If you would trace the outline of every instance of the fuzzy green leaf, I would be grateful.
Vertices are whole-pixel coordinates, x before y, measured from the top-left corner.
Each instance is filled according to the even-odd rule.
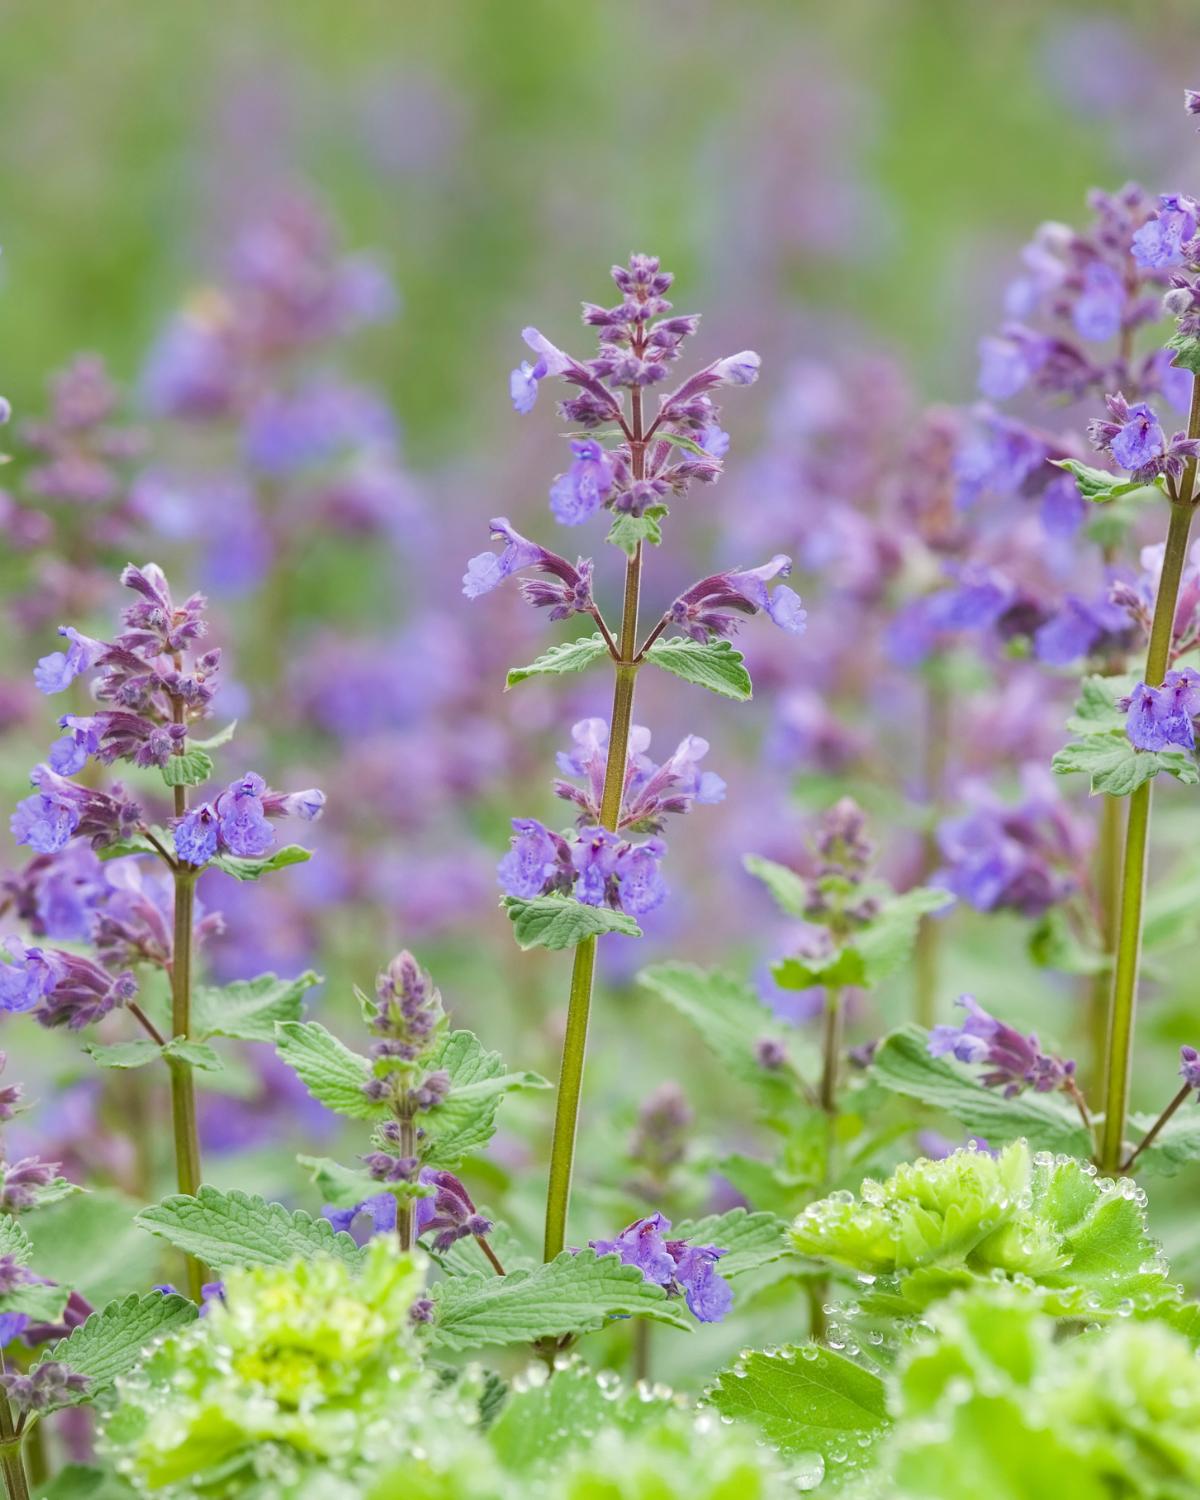
[[[119,1475],[110,1470],[82,1464],[68,1463],[57,1472],[48,1487],[39,1492],[39,1500],[137,1500],[137,1492]]]
[[[752,683],[741,653],[725,640],[703,643],[684,638],[654,641],[647,655],[648,661],[682,679],[735,701],[748,701],[752,696]]]
[[[555,951],[576,946],[586,938],[615,932],[632,937],[641,937],[641,930],[631,916],[608,907],[588,905],[566,895],[545,895],[528,901],[506,896],[502,903],[513,925],[515,939],[522,950],[542,947]]]
[[[134,833],[127,838],[114,841],[95,850],[97,857],[102,861],[139,854],[151,854],[161,857],[158,850],[148,837],[140,833]],[[162,846],[169,851],[174,847],[170,833],[164,828],[155,824],[151,830]]]
[[[160,769],[164,783],[169,787],[191,787],[200,785],[209,779],[213,770],[213,761],[205,750],[194,746],[177,755],[171,755]]]
[[[300,1021],[303,1011],[303,997],[307,990],[322,982],[321,976],[310,970],[292,979],[281,979],[272,973],[262,974],[251,980],[238,980],[222,987],[198,986],[193,996],[192,1033],[199,1038],[219,1036],[251,1041],[274,1042],[276,1022]]]
[[[600,633],[570,642],[562,643],[551,647],[527,666],[508,670],[505,688],[511,688],[532,677],[578,673],[609,654],[608,647]]]
[[[1167,1122],[1153,1142],[1138,1158],[1139,1170],[1159,1175],[1172,1175],[1184,1167],[1200,1160],[1200,1107],[1189,1101]],[[1157,1117],[1145,1114],[1133,1114],[1128,1122],[1137,1131],[1137,1140],[1144,1136],[1153,1125]]]
[[[275,1024],[276,1050],[283,1061],[296,1073],[312,1097],[337,1113],[352,1119],[373,1120],[381,1118],[387,1112],[385,1103],[369,1099],[364,1091],[373,1074],[369,1060],[353,1052],[317,1022],[282,1021]]]
[[[223,1067],[222,1060],[214,1049],[195,1039],[173,1038],[161,1046],[150,1038],[137,1038],[129,1041],[107,1045],[86,1044],[84,1049],[100,1067],[115,1069],[136,1069],[161,1058],[175,1057],[196,1068],[206,1071],[220,1071]]]
[[[195,1195],[174,1195],[138,1213],[135,1223],[216,1269],[255,1264],[284,1266],[297,1257],[308,1259],[318,1255],[332,1255],[352,1265],[359,1264],[363,1253],[347,1233],[335,1233],[328,1221],[239,1191],[225,1193],[203,1184]]]
[[[148,1346],[159,1338],[193,1321],[198,1315],[196,1306],[184,1296],[154,1292],[147,1294],[134,1293],[93,1313],[84,1323],[42,1353],[37,1365],[58,1361],[89,1378],[89,1386],[83,1393],[74,1393],[48,1410],[88,1402],[137,1364]]]
[[[1172,362],[1175,367],[1187,370],[1195,375],[1200,375],[1200,338],[1193,334],[1175,333],[1166,342],[1166,347],[1174,351],[1175,357]]]
[[[1054,755],[1051,767],[1058,773],[1084,772],[1090,777],[1090,793],[1124,797],[1162,771],[1175,776],[1183,785],[1200,783],[1200,774],[1194,756],[1182,750],[1148,751],[1135,749],[1123,730],[1095,734],[1070,742]]]
[[[312,858],[312,851],[296,845],[288,845],[261,859],[251,858],[222,853],[214,857],[210,864],[240,881],[255,881],[265,874],[306,862]]]
[[[0,1293],[0,1314],[18,1313],[26,1315],[35,1323],[55,1324],[61,1321],[69,1296],[69,1289],[64,1286],[33,1282],[13,1287],[10,1291]]]
[[[1084,678],[1067,727],[1074,734],[1085,735],[1125,732],[1126,714],[1116,707],[1117,700],[1130,694],[1138,679],[1135,675],[1109,676],[1090,675]]]
[[[936,887],[917,887],[898,895],[890,895],[883,900],[879,913],[855,938],[855,945],[862,958],[866,983],[873,986],[899,971],[910,957],[922,917],[941,911],[953,904],[954,898],[950,892]]]
[[[469,1153],[481,1149],[494,1134],[496,1113],[505,1094],[514,1090],[550,1088],[548,1081],[533,1072],[506,1072],[500,1053],[486,1050],[474,1034],[463,1029],[444,1035],[426,1062],[430,1071],[443,1069],[451,1075],[451,1089],[444,1101],[420,1117],[426,1134],[424,1159],[429,1166],[454,1167]]]
[[[821,1453],[831,1479],[850,1454],[860,1463],[865,1451],[888,1425],[885,1385],[882,1379],[831,1349],[812,1344],[753,1352],[720,1374],[706,1398],[725,1417],[750,1423],[787,1458],[814,1452]]]
[[[809,893],[808,882],[787,866],[757,855],[746,855],[742,863],[748,873],[762,882],[783,912],[790,917],[803,918],[809,903]]]
[[[635,556],[639,545],[645,543],[655,546],[661,545],[662,539],[661,519],[667,515],[666,506],[650,506],[642,516],[636,517],[627,513],[617,514],[605,540],[631,558]]]
[[[756,1270],[789,1254],[790,1248],[784,1236],[785,1224],[772,1213],[748,1211],[739,1207],[723,1213],[677,1223],[672,1228],[671,1237],[699,1244],[712,1244],[726,1252],[719,1262],[720,1273],[726,1277],[734,1277]]]
[[[623,1264],[615,1254],[598,1257],[589,1249],[576,1254],[566,1250],[547,1264],[530,1271],[515,1271],[505,1276],[460,1276],[438,1283],[431,1289],[435,1305],[434,1344],[449,1350],[473,1350],[487,1345],[531,1342],[541,1338],[596,1330],[611,1318],[640,1315],[684,1329],[690,1327],[687,1313],[678,1300],[669,1300],[661,1287],[647,1281],[638,1268]]]
[[[0,1214],[0,1256],[20,1266],[28,1266],[32,1253],[32,1244],[29,1236],[13,1214]]]
[[[1111,473],[1082,463],[1072,459],[1051,460],[1056,466],[1068,472],[1075,478],[1078,491],[1082,499],[1095,503],[1104,503],[1135,491],[1150,487],[1146,481],[1127,480]]]

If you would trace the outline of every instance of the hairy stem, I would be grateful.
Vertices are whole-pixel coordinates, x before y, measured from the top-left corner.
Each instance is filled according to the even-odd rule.
[[[1103,1083],[1107,1043],[1109,998],[1112,984],[1112,961],[1116,946],[1122,838],[1122,799],[1105,795],[1102,800],[1100,824],[1095,860],[1096,900],[1101,950],[1111,963],[1090,980],[1088,998],[1088,1033],[1090,1064],[1087,1086],[1099,1089]]]
[[[1124,1135],[1129,1099],[1146,874],[1152,782],[1147,779],[1129,797],[1106,1057],[1105,1114],[1099,1165],[1105,1172],[1119,1172],[1124,1155]],[[1144,679],[1148,686],[1159,687],[1169,666],[1173,628],[1181,577],[1186,559],[1195,490],[1196,462],[1189,459],[1177,494],[1172,499],[1167,539],[1151,627]],[[1188,435],[1200,436],[1200,377],[1194,380]]]
[[[20,1440],[17,1435],[11,1408],[6,1391],[0,1390],[0,1470],[3,1474],[8,1500],[29,1500],[30,1494]]]
[[[589,937],[575,947],[551,1149],[544,1240],[544,1259],[550,1261],[564,1249],[596,958],[596,937]],[[601,824],[614,833],[619,825],[637,672],[636,652],[643,550],[641,543],[627,563],[607,758],[601,806]],[[635,387],[631,394],[631,470],[635,480],[644,477],[645,454],[641,391]]]

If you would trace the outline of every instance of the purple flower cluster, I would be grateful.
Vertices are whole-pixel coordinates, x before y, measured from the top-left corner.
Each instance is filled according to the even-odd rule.
[[[461,1238],[486,1236],[493,1227],[491,1221],[479,1213],[461,1180],[449,1171],[426,1167],[417,1172],[417,1182],[434,1191],[416,1198],[414,1205],[414,1233],[418,1238],[430,1231],[433,1235],[432,1248],[439,1253],[447,1250]],[[369,1197],[350,1207],[338,1209],[328,1204],[322,1212],[336,1230],[348,1232],[361,1244],[375,1235],[394,1231],[397,1224],[398,1200],[393,1193],[385,1192]]]
[[[1087,429],[1089,439],[1098,450],[1108,452],[1119,467],[1129,472],[1133,479],[1149,483],[1163,474],[1175,482],[1179,479],[1188,460],[1200,456],[1200,440],[1189,438],[1185,430],[1176,431],[1168,441],[1156,413],[1146,402],[1129,402],[1121,392],[1106,395],[1105,402],[1111,420],[1093,419]]]
[[[625,1264],[636,1266],[647,1281],[660,1286],[670,1295],[684,1295],[689,1309],[701,1323],[721,1321],[732,1306],[732,1289],[717,1269],[717,1262],[728,1252],[714,1245],[692,1245],[684,1240],[666,1238],[672,1222],[656,1212],[631,1224],[613,1239],[588,1241],[598,1255],[617,1254]]]
[[[185,863],[200,867],[221,852],[248,858],[261,858],[270,853],[276,839],[270,820],[295,815],[309,822],[321,816],[325,803],[324,793],[314,788],[288,794],[272,791],[256,773],[248,773],[232,783],[213,801],[197,805],[176,822],[173,834],[176,853]]]
[[[1200,714],[1200,672],[1191,667],[1167,672],[1160,687],[1152,687],[1140,682],[1130,694],[1118,700],[1118,706],[1127,712],[1126,732],[1131,743],[1139,750],[1157,751],[1176,746],[1190,751],[1195,749],[1195,717]]]
[[[1074,1062],[1043,1053],[1036,1034],[1023,1035],[983,1010],[971,995],[963,995],[957,1002],[968,1014],[961,1026],[938,1025],[929,1033],[928,1048],[931,1057],[952,1056],[962,1063],[984,1065],[987,1069],[980,1080],[985,1087],[1002,1087],[1005,1097],[1012,1098],[1027,1088],[1042,1093],[1074,1089]]]
[[[41,854],[53,854],[65,848],[73,838],[87,839],[96,849],[130,836],[142,821],[141,805],[131,801],[118,781],[106,792],[83,786],[58,774],[49,765],[41,764],[30,771],[30,781],[36,789],[34,794],[18,803],[10,819],[10,826],[15,841]]]
[[[768,583],[791,572],[791,559],[781,554],[758,568],[743,570],[728,570],[701,580],[678,597],[667,612],[666,620],[689,638],[703,642],[712,637],[727,637],[737,632],[740,617],[763,613],[782,629],[791,634],[803,634],[808,616],[798,594],[785,584],[768,590]]]
[[[516,531],[503,516],[490,522],[492,537],[506,543],[501,553],[484,552],[470,559],[463,580],[463,594],[469,598],[477,598],[489,592],[514,573],[532,569],[545,577],[521,581],[521,594],[529,604],[549,609],[549,620],[566,619],[577,613],[594,613],[595,608],[591,593],[593,562],[580,558],[573,567],[567,560],[529,540]]]
[[[113,975],[89,958],[61,950],[27,946],[13,936],[4,942],[10,961],[0,964],[0,1010],[15,1012],[34,1011],[40,1023],[47,1027],[66,1026],[75,1031],[95,1022],[136,997],[138,986],[130,970]]]
[[[549,830],[537,819],[512,819],[514,834],[509,852],[498,864],[498,881],[508,896],[526,901],[545,894],[570,893],[585,904],[609,906],[639,916],[660,906],[668,892],[658,867],[666,852],[666,843],[655,837],[635,844],[602,827],[582,827],[571,840]]]
[[[0,1382],[14,1410],[21,1414],[36,1413],[52,1406],[58,1406],[87,1391],[91,1383],[90,1377],[72,1370],[60,1361],[42,1361],[27,1373],[11,1372],[0,1374]]]
[[[659,766],[646,754],[651,738],[649,730],[635,725],[630,729],[625,778],[618,829],[643,833],[661,831],[667,814],[687,814],[694,805],[713,805],[724,800],[726,784],[715,772],[701,770],[700,763],[710,749],[707,740],[689,734],[666,761]],[[564,774],[583,779],[582,788],[560,778],[554,784],[555,794],[579,807],[580,826],[599,825],[609,745],[609,726],[604,719],[591,718],[579,721],[572,727],[573,750],[558,753],[557,764]]]

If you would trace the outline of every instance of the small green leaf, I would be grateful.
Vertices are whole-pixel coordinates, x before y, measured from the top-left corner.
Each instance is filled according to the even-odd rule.
[[[161,1050],[165,1058],[175,1058],[198,1070],[215,1072],[223,1070],[224,1065],[218,1053],[211,1046],[193,1039],[180,1037],[170,1039]]]
[[[219,869],[241,881],[256,881],[264,874],[309,861],[313,852],[297,845],[288,845],[261,859],[238,856],[221,852],[210,862],[211,866]]]
[[[1124,732],[1126,724],[1126,714],[1116,706],[1117,701],[1130,693],[1138,680],[1133,674],[1110,677],[1091,675],[1084,678],[1067,727],[1074,734],[1085,735]]]
[[[1200,338],[1193,334],[1176,333],[1166,341],[1166,347],[1176,352],[1172,363],[1175,367],[1187,370],[1195,375],[1200,375]]]
[[[784,1236],[784,1223],[769,1212],[751,1212],[739,1207],[720,1214],[712,1214],[696,1220],[687,1220],[673,1225],[670,1237],[698,1244],[711,1244],[726,1251],[718,1264],[722,1275],[730,1279],[755,1270],[789,1255],[790,1248]]]
[[[746,855],[742,863],[748,873],[763,882],[781,910],[787,915],[802,919],[809,903],[808,883],[792,869],[769,859],[755,855]]]
[[[581,672],[598,660],[610,654],[608,647],[600,633],[591,636],[553,646],[525,667],[510,669],[507,674],[506,688],[511,688],[532,677],[551,675],[561,675]]]
[[[531,1342],[541,1338],[595,1331],[611,1318],[639,1315],[687,1329],[691,1323],[680,1301],[668,1299],[662,1288],[646,1280],[638,1268],[623,1264],[616,1255],[597,1256],[593,1250],[576,1252],[564,1251],[554,1260],[531,1271],[514,1271],[503,1277],[461,1276],[437,1283],[431,1290],[435,1305],[434,1344],[448,1350],[473,1350],[486,1345]]]
[[[605,540],[618,548],[628,557],[634,557],[640,544],[645,543],[656,546],[661,545],[662,538],[661,519],[667,515],[666,506],[651,506],[640,518],[626,513],[617,514]]]
[[[134,1368],[150,1344],[193,1321],[199,1315],[196,1306],[184,1296],[156,1292],[132,1295],[99,1309],[69,1335],[44,1351],[35,1366],[59,1361],[71,1369],[88,1377],[89,1386],[83,1393],[73,1393],[47,1410],[54,1410],[88,1401],[113,1384],[116,1379]]]
[[[29,1265],[33,1247],[29,1236],[13,1215],[5,1213],[0,1216],[0,1256],[19,1266]]]
[[[101,1067],[119,1069],[136,1069],[160,1058],[163,1052],[158,1043],[147,1037],[113,1044],[84,1044],[84,1051]]]
[[[702,643],[685,638],[654,641],[647,655],[648,661],[682,679],[736,701],[748,701],[752,696],[752,684],[741,653],[725,640]]]
[[[364,1091],[373,1074],[369,1060],[353,1052],[319,1023],[284,1021],[276,1024],[276,1048],[279,1056],[296,1073],[312,1097],[338,1113],[352,1119],[375,1120],[387,1113],[386,1104],[368,1098]]]
[[[211,736],[205,739],[189,738],[190,745],[197,749],[208,751],[221,747],[231,742],[234,737],[238,721],[234,720]]]
[[[851,943],[822,958],[787,957],[772,965],[771,974],[781,989],[804,990],[817,986],[835,989],[864,986],[868,983],[866,967],[862,956]]]
[[[307,1259],[329,1254],[356,1266],[364,1254],[347,1233],[335,1232],[327,1220],[237,1191],[225,1193],[203,1184],[195,1195],[173,1195],[137,1214],[136,1224],[216,1269],[254,1264],[283,1266],[298,1257]]]
[[[575,946],[586,938],[614,932],[633,937],[641,937],[641,930],[632,917],[613,908],[589,905],[564,895],[545,895],[528,901],[510,897],[503,898],[503,905],[513,924],[516,941],[523,951],[538,947],[557,950]]]
[[[706,1398],[724,1417],[749,1423],[788,1458],[814,1452],[822,1454],[832,1475],[852,1451],[869,1447],[889,1425],[884,1380],[833,1350],[814,1344],[754,1352],[741,1358],[733,1369],[721,1372]]]
[[[661,441],[714,463],[719,461],[714,455],[695,441],[681,434],[659,430],[654,436],[654,441]]]
[[[140,854],[153,854],[160,857],[158,849],[144,834],[134,833],[127,838],[114,841],[96,849],[96,855],[102,861]],[[173,848],[171,836],[165,828],[155,825],[151,830],[165,849],[169,851]]]
[[[213,762],[205,750],[194,746],[180,754],[170,756],[164,765],[160,768],[163,780],[169,788],[197,786],[208,780],[213,770]]]
[[[870,987],[878,984],[903,968],[911,955],[921,918],[946,909],[954,903],[954,897],[949,891],[936,887],[916,887],[898,895],[889,895],[883,898],[879,912],[855,938],[855,945],[863,960],[866,982]]]
[[[1200,1160],[1200,1108],[1189,1100],[1165,1125],[1152,1143],[1138,1158],[1138,1169],[1165,1176],[1174,1174],[1182,1168]],[[1138,1139],[1145,1136],[1158,1117],[1145,1114],[1132,1114],[1128,1123],[1138,1132]]]
[[[339,1208],[347,1208],[355,1205],[387,1189],[366,1172],[347,1167],[330,1158],[299,1155],[295,1160],[307,1170],[323,1201]]]
[[[220,1036],[250,1041],[275,1042],[275,1022],[300,1021],[303,1011],[303,996],[312,987],[322,982],[322,977],[310,969],[292,979],[282,979],[271,973],[262,974],[251,980],[238,980],[222,987],[198,986],[193,996],[192,1027],[194,1035],[201,1038]]]
[[[1111,966],[1109,955],[1085,947],[1075,935],[1062,907],[1058,905],[1046,912],[1030,933],[1028,944],[1030,955],[1038,966],[1064,973],[1091,975],[1102,973]]]
[[[1135,749],[1123,731],[1092,734],[1065,746],[1053,756],[1052,769],[1061,775],[1079,771],[1090,775],[1090,793],[1124,797],[1163,770],[1185,784],[1200,783],[1200,772],[1192,755],[1182,750],[1148,751]]]
[[[24,1314],[34,1323],[56,1324],[61,1321],[69,1296],[69,1287],[33,1282],[16,1286],[9,1291],[0,1294],[0,1314]]]
[[[1079,493],[1083,499],[1095,503],[1104,503],[1118,497],[1149,487],[1146,481],[1124,480],[1118,475],[1092,467],[1072,459],[1052,460],[1054,465],[1074,475]]]

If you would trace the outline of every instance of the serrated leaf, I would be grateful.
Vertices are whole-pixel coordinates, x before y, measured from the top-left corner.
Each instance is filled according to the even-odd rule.
[[[1072,459],[1050,460],[1056,466],[1071,474],[1075,479],[1079,494],[1083,499],[1093,503],[1102,503],[1150,486],[1147,481],[1128,480],[1104,470],[1087,465]]]
[[[363,1253],[348,1233],[336,1233],[326,1220],[239,1191],[223,1192],[203,1184],[195,1195],[174,1195],[138,1213],[135,1223],[215,1269],[255,1264],[284,1266],[297,1257],[308,1258],[328,1253],[354,1266],[360,1263]]]
[[[198,786],[208,780],[213,770],[213,761],[205,750],[194,746],[179,754],[170,756],[160,769],[164,783],[170,788]]]
[[[532,1342],[541,1338],[594,1331],[611,1318],[640,1315],[684,1329],[690,1326],[687,1313],[678,1301],[669,1300],[661,1287],[646,1281],[638,1268],[624,1264],[615,1254],[598,1257],[591,1249],[574,1253],[566,1250],[552,1261],[531,1271],[514,1271],[504,1277],[462,1276],[437,1283],[431,1290],[435,1306],[434,1343],[447,1350],[472,1350],[487,1345]]]
[[[884,898],[879,912],[855,938],[855,945],[863,961],[866,984],[873,986],[900,970],[910,957],[922,917],[944,910],[955,902],[951,892],[935,887],[916,887],[904,893]]]
[[[296,845],[287,845],[267,857],[258,859],[222,853],[215,856],[210,864],[240,881],[256,881],[264,874],[306,862],[312,858],[312,851]]]
[[[570,1451],[584,1451],[603,1430],[633,1431],[656,1421],[672,1408],[670,1398],[647,1390],[618,1392],[583,1362],[575,1358],[563,1367],[556,1367],[553,1379],[534,1384],[529,1382],[513,1390],[489,1432],[490,1441],[504,1468],[521,1478],[543,1472],[559,1463]]]
[[[752,683],[741,653],[725,640],[703,643],[684,638],[654,641],[647,654],[648,661],[682,679],[735,701],[748,701],[752,696]]]
[[[557,950],[575,946],[586,938],[613,932],[632,937],[641,937],[641,930],[631,916],[608,907],[591,906],[564,895],[545,895],[528,901],[506,896],[502,903],[512,922],[517,943],[523,951],[538,947]]]
[[[1171,1175],[1200,1159],[1200,1106],[1188,1100],[1166,1124],[1152,1143],[1138,1158],[1138,1170],[1165,1176]],[[1129,1123],[1137,1131],[1137,1139],[1142,1138],[1153,1125],[1157,1117],[1141,1113],[1131,1115]]]
[[[1128,696],[1139,679],[1133,673],[1119,676],[1107,676],[1090,675],[1084,678],[1067,727],[1073,734],[1088,735],[1099,733],[1125,732],[1126,714],[1116,706],[1118,699]]]
[[[758,855],[745,855],[743,865],[748,873],[762,882],[783,912],[791,917],[802,918],[809,904],[808,882],[789,867]]]
[[[87,1376],[90,1384],[85,1392],[72,1394],[47,1410],[55,1410],[90,1400],[138,1364],[149,1344],[192,1321],[199,1315],[196,1306],[183,1296],[155,1292],[147,1294],[134,1293],[95,1312],[69,1335],[44,1351],[36,1364],[62,1362],[72,1370]]]
[[[191,746],[197,749],[208,751],[224,746],[232,741],[239,722],[235,719],[208,738],[200,739],[189,737],[189,742]]]
[[[223,1070],[224,1065],[222,1059],[212,1047],[203,1042],[189,1038],[178,1037],[168,1040],[162,1049],[163,1056],[168,1059],[174,1058],[203,1071],[215,1072]]]
[[[473,1236],[466,1236],[456,1241],[447,1250],[439,1251],[429,1241],[423,1242],[423,1246],[447,1276],[480,1275],[487,1277],[496,1275],[495,1269]],[[534,1270],[541,1262],[539,1257],[531,1254],[508,1225],[495,1217],[486,1205],[481,1204],[478,1211],[493,1223],[487,1237],[488,1244],[507,1272],[518,1270]]]
[[[504,1095],[512,1090],[550,1088],[549,1082],[534,1072],[507,1072],[499,1053],[485,1049],[474,1034],[463,1029],[446,1034],[426,1061],[430,1071],[442,1069],[450,1073],[451,1090],[443,1102],[421,1116],[426,1135],[425,1163],[443,1168],[456,1166],[467,1154],[487,1144],[495,1130],[495,1117]]]
[[[262,974],[251,980],[238,980],[221,987],[198,986],[193,996],[192,1033],[199,1038],[219,1036],[251,1041],[274,1042],[276,1022],[300,1021],[303,1011],[303,995],[312,987],[322,982],[322,977],[310,969],[295,978],[281,979],[273,973]]]
[[[631,558],[636,555],[638,547],[643,543],[656,546],[661,545],[662,539],[661,519],[667,512],[664,506],[651,506],[640,518],[626,513],[617,514],[605,540]]]
[[[1174,351],[1175,357],[1172,362],[1175,367],[1187,370],[1195,375],[1200,375],[1200,339],[1194,334],[1175,333],[1166,342],[1166,347]]]
[[[355,1206],[366,1199],[388,1190],[387,1186],[372,1178],[366,1171],[350,1168],[330,1158],[298,1155],[296,1162],[308,1171],[324,1202],[337,1208],[347,1208]]]
[[[13,1215],[5,1213],[0,1216],[0,1256],[19,1266],[25,1266],[29,1264],[32,1253],[32,1244],[29,1236]]]
[[[551,647],[527,666],[508,670],[505,688],[511,688],[532,677],[551,675],[561,675],[581,672],[598,660],[609,655],[609,649],[600,633]]]
[[[1072,1154],[1086,1159],[1094,1149],[1088,1134],[1072,1108],[1055,1095],[1026,1092],[1009,1099],[999,1091],[983,1087],[957,1065],[929,1055],[925,1030],[912,1024],[888,1035],[876,1053],[871,1066],[871,1076],[890,1091],[912,1098],[952,1115],[970,1132],[985,1137],[993,1147],[1025,1137],[1035,1149]]]
[[[831,1349],[814,1344],[754,1352],[740,1358],[734,1369],[721,1372],[706,1398],[725,1417],[749,1423],[788,1458],[817,1451],[826,1460],[832,1475],[850,1450],[867,1448],[889,1425],[884,1380]]]
[[[789,1255],[790,1248],[784,1236],[785,1224],[771,1212],[752,1212],[740,1207],[728,1211],[674,1224],[671,1231],[671,1239],[682,1239],[695,1244],[711,1244],[727,1251],[718,1263],[721,1275],[732,1279]]]
[[[283,1061],[295,1072],[313,1098],[338,1113],[351,1119],[376,1120],[387,1114],[386,1104],[368,1098],[363,1090],[373,1075],[369,1059],[353,1052],[318,1022],[276,1022],[276,1050]]]
[[[1105,734],[1095,734],[1069,743],[1056,753],[1052,760],[1052,769],[1059,774],[1082,772],[1090,776],[1090,793],[1124,797],[1163,770],[1168,770],[1182,781],[1194,783],[1198,778],[1193,760],[1185,766],[1179,763],[1179,752],[1156,752],[1137,750],[1123,731]]]
[[[9,1291],[0,1294],[0,1314],[22,1313],[35,1323],[55,1324],[60,1322],[66,1307],[70,1290],[64,1286],[32,1282],[14,1287]]]
[[[137,1069],[161,1058],[176,1057],[194,1067],[206,1071],[220,1071],[224,1065],[215,1050],[194,1039],[174,1038],[161,1046],[150,1038],[137,1038],[130,1041],[106,1045],[86,1044],[84,1049],[99,1066],[112,1069]]]

